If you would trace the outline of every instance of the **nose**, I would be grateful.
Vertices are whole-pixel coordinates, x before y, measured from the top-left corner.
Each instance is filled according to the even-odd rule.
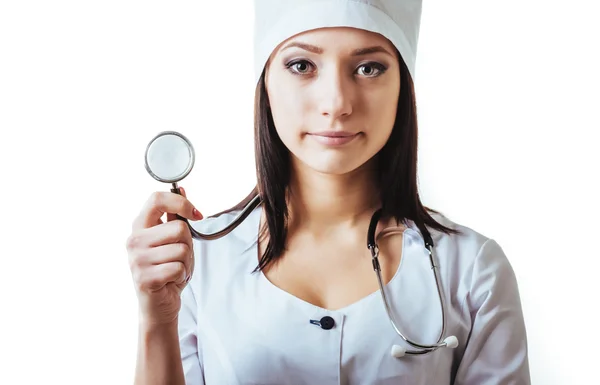
[[[343,118],[351,114],[353,109],[352,104],[352,87],[351,80],[345,78],[341,71],[332,70],[322,74],[319,78],[319,87],[317,87],[320,96],[318,100],[320,100],[319,106],[322,116],[327,117],[332,120]]]

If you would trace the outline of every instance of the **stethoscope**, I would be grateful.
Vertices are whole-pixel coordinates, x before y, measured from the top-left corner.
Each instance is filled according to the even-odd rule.
[[[155,136],[148,144],[145,153],[145,167],[147,171],[152,177],[160,182],[168,183],[172,184],[171,192],[181,195],[180,189],[177,183],[185,178],[191,171],[195,163],[195,151],[189,139],[182,134],[174,131],[164,131]],[[192,227],[186,218],[177,215],[177,218],[187,223],[193,238],[197,239],[212,240],[220,238],[228,234],[232,231],[247,218],[250,213],[261,203],[260,196],[256,195],[233,220],[231,223],[221,230],[211,233],[203,233],[199,232]]]
[[[377,277],[380,291],[387,315],[395,331],[408,345],[412,346],[415,350],[409,350],[399,345],[392,345],[391,355],[398,358],[408,355],[424,355],[435,351],[441,348],[455,348],[459,345],[456,336],[444,337],[446,326],[445,311],[446,307],[434,254],[434,243],[428,230],[423,226],[420,230],[424,240],[424,245],[428,253],[431,267],[436,284],[441,310],[442,325],[438,340],[435,344],[423,344],[417,343],[406,337],[397,326],[386,296],[381,275],[381,269],[379,261],[379,250],[375,236],[376,228],[383,210],[379,209],[373,215],[370,221],[367,237],[367,246],[371,253],[373,267]],[[172,184],[171,193],[181,194],[177,183],[186,177],[191,171],[195,162],[195,152],[190,140],[180,133],[173,131],[164,131],[155,136],[149,143],[145,152],[145,167],[148,173],[155,179],[161,182]],[[260,195],[256,195],[231,222],[221,230],[211,233],[201,233],[194,229],[185,217],[176,216],[187,224],[194,239],[212,240],[220,238],[228,234],[244,221],[261,202]]]

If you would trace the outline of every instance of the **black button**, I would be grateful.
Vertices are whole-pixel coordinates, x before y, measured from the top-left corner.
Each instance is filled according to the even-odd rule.
[[[329,330],[333,328],[335,324],[335,322],[333,318],[329,316],[324,316],[320,321],[320,325],[322,329]]]

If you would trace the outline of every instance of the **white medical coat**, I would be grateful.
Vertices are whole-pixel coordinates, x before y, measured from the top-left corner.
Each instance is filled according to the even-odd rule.
[[[529,385],[530,380],[526,334],[517,283],[510,264],[497,242],[437,214],[434,218],[444,224],[462,231],[464,235],[449,235],[431,230],[440,269],[440,277],[447,306],[447,335],[455,335],[460,343],[456,349],[443,348],[427,355],[396,358],[389,353],[394,343],[411,349],[392,328],[378,291],[342,309],[331,311],[310,304],[276,287],[261,273],[250,274],[258,262],[257,238],[262,207],[258,206],[240,226],[226,237],[213,241],[194,240],[195,268],[193,278],[183,292],[179,323],[180,350],[187,384],[226,385],[389,385],[393,384],[428,385]],[[387,296],[401,331],[415,342],[436,343],[441,327],[441,312],[434,279],[420,233],[411,221],[404,233],[402,259],[395,275],[386,287]],[[215,231],[230,223],[237,213],[229,213],[216,218],[208,218],[192,225],[198,230]],[[326,330],[309,322],[331,316],[336,323],[332,329]]]

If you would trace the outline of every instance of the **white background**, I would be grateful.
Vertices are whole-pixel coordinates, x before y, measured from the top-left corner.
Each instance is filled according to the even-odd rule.
[[[198,158],[194,172],[182,183],[192,201],[207,215],[234,205],[252,189],[254,177],[252,119],[254,85],[252,67],[252,1],[12,1],[0,2],[0,145],[2,224],[0,235],[0,384],[131,384],[136,356],[137,304],[128,268],[125,244],[133,218],[152,191],[169,188],[153,180],[143,168],[143,153],[148,140],[162,130],[177,130],[187,135],[196,147]],[[428,1],[424,6],[416,79],[420,124],[420,184],[424,203],[496,240],[503,246],[518,276],[528,331],[533,383],[546,385],[598,383],[599,275],[599,164],[598,146],[600,86],[598,43],[600,32],[595,1],[572,0]]]

